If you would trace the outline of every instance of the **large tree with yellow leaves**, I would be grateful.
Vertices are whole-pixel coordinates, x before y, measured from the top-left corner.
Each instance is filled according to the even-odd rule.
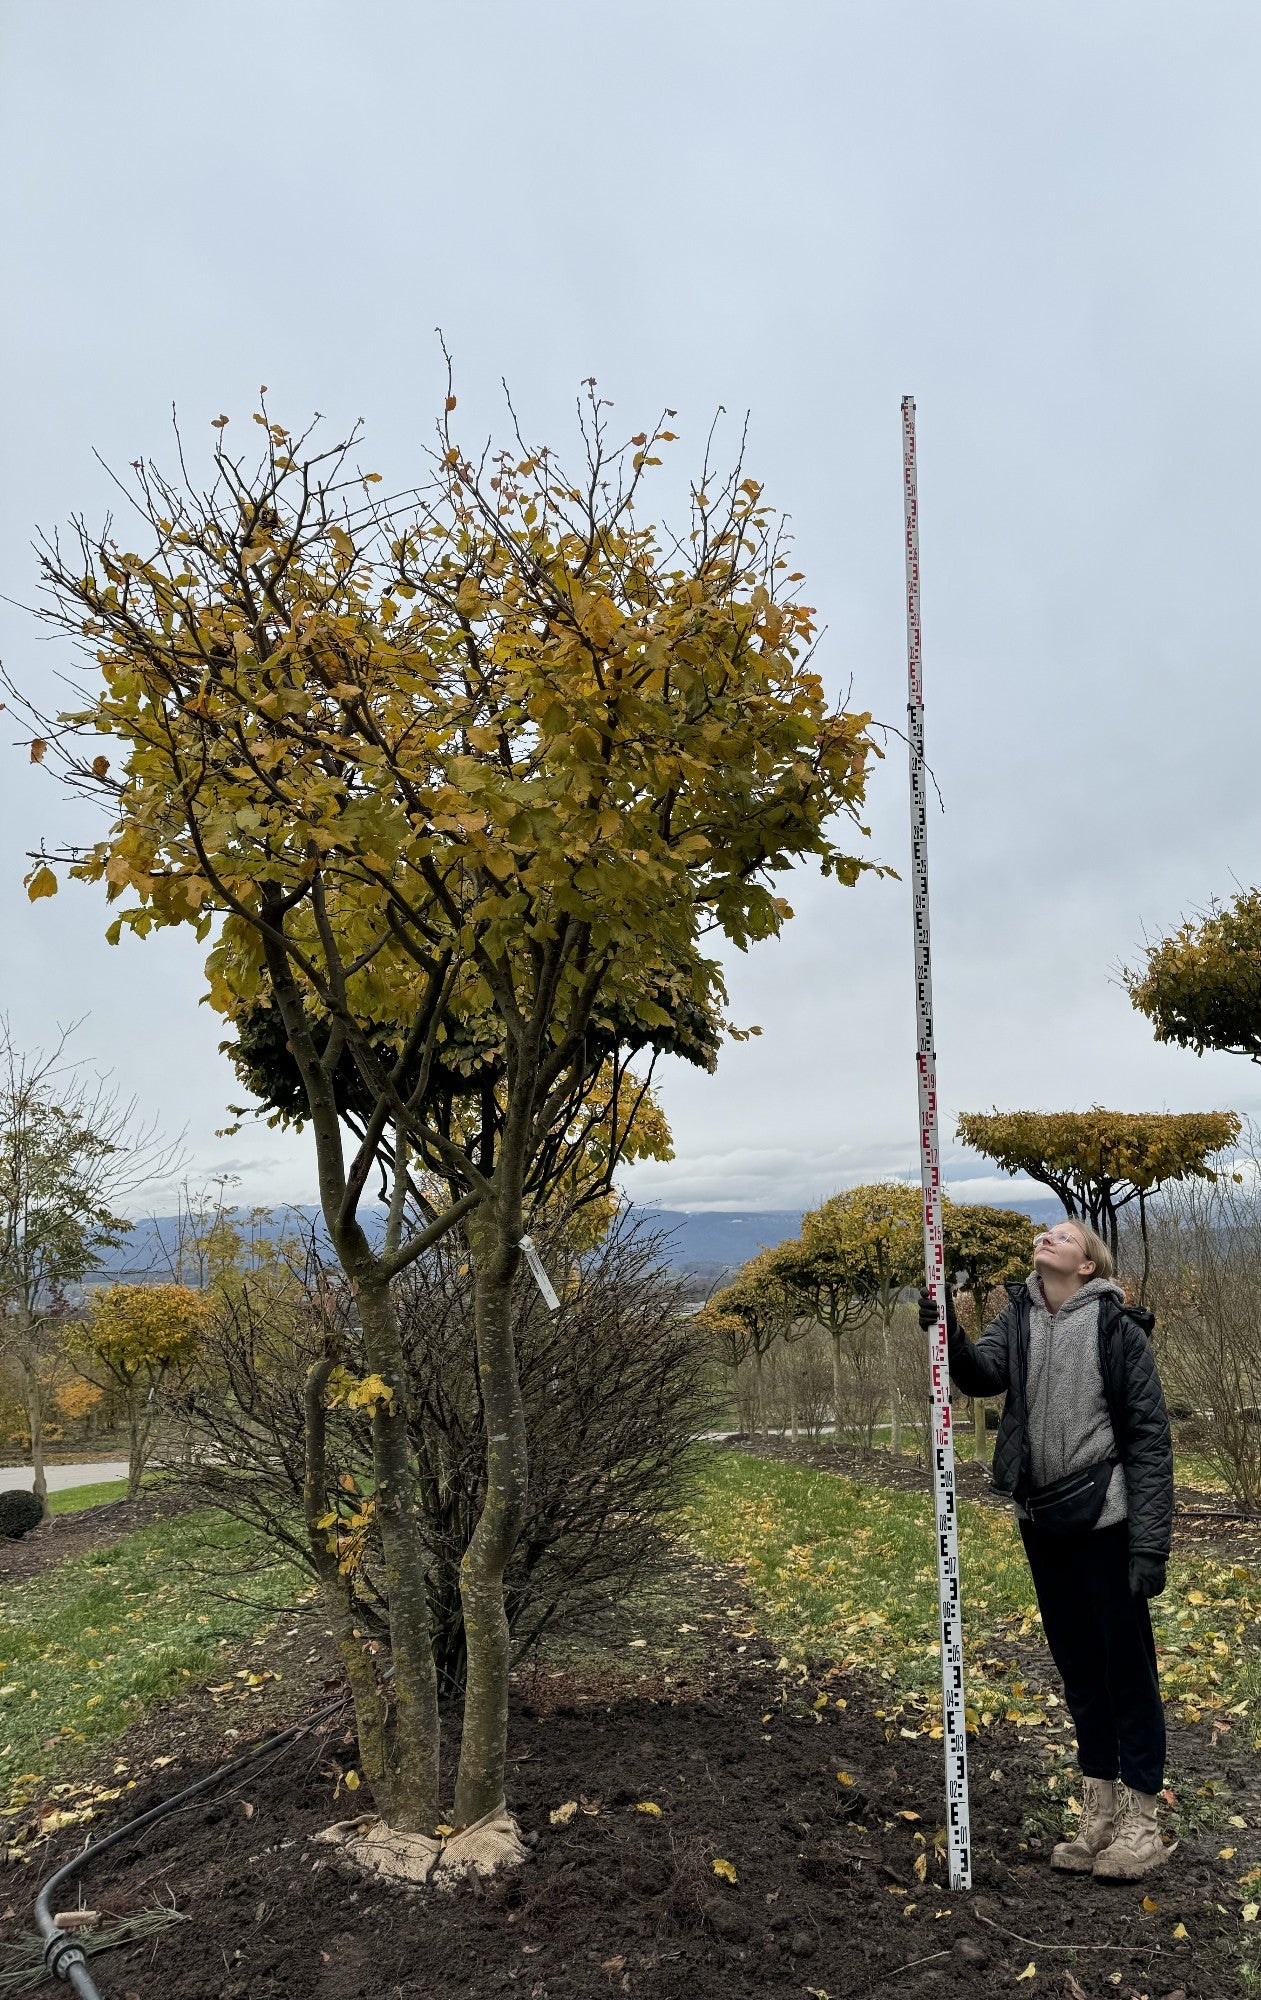
[[[838,883],[853,883],[864,864],[835,840],[837,816],[857,817],[872,749],[866,716],[830,706],[810,657],[815,615],[800,599],[779,524],[752,478],[702,469],[677,539],[651,522],[644,482],[674,434],[660,425],[617,445],[592,385],[582,412],[583,464],[575,477],[545,448],[465,451],[454,436],[450,395],[417,486],[390,499],[356,464],[357,441],[325,449],[257,412],[262,455],[233,452],[220,419],[208,486],[136,465],[132,543],[83,524],[45,548],[46,617],[83,646],[93,672],[73,713],[40,722],[33,751],[108,806],[109,830],[89,849],[35,857],[28,893],[50,894],[62,866],[120,904],[110,935],[188,925],[206,942],[210,1000],[233,1023],[277,1009],[314,1145],[324,1219],[356,1299],[372,1379],[375,1492],[388,1588],[392,1679],[384,1681],[345,1618],[338,1629],[378,1804],[394,1830],[425,1835],[439,1818],[439,1716],[391,1280],[453,1227],[465,1230],[476,1275],[475,1346],[487,1437],[486,1500],[462,1568],[469,1680],[453,1819],[465,1827],[503,1808],[509,1653],[502,1578],[524,1515],[528,1448],[514,1355],[510,1286],[531,1209],[564,1185],[569,1201],[606,1189],[644,1086],[626,1065],[700,1022],[712,1041],[725,1001],[708,934],[744,946],[777,933],[789,913],[773,877],[810,856]],[[359,1213],[379,1175],[389,1188],[389,1227],[377,1245]],[[319,1485],[320,1383],[308,1401],[312,1483]]]

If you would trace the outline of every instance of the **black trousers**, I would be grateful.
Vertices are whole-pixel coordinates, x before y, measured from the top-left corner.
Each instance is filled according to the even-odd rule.
[[[1066,1701],[1076,1729],[1079,1765],[1084,1775],[1104,1780],[1119,1778],[1133,1790],[1155,1795],[1163,1785],[1166,1736],[1152,1627],[1146,1600],[1133,1597],[1128,1588],[1128,1529],[1124,1521],[1106,1528],[1057,1535],[1020,1523],[1049,1650],[1064,1683]]]

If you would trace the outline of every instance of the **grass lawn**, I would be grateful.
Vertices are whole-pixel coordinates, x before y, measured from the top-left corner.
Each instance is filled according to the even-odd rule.
[[[7,1589],[0,1643],[0,1793],[8,1810],[16,1810],[52,1776],[82,1760],[83,1747],[106,1743],[126,1730],[147,1706],[190,1680],[206,1679],[219,1669],[223,1650],[258,1632],[272,1610],[293,1602],[306,1586],[289,1566],[276,1563],[262,1538],[222,1516],[201,1512],[164,1519]]]
[[[922,1726],[939,1730],[940,1694],[933,1519],[928,1495],[857,1484],[835,1475],[730,1450],[711,1449],[698,1454],[698,1480],[686,1527],[693,1542],[703,1553],[740,1564],[766,1631],[790,1658],[822,1653],[873,1669],[887,1681],[898,1708],[920,1711]],[[1169,1591],[1152,1605],[1164,1687],[1189,1720],[1228,1710],[1243,1721],[1247,1736],[1261,1748],[1261,1658],[1245,1629],[1261,1617],[1261,1572],[1196,1551],[1192,1559],[1171,1562]],[[970,1720],[984,1725],[999,1715],[1035,1726],[1060,1705],[1055,1694],[1026,1683],[1013,1644],[1038,1629],[1034,1593],[1015,1526],[1006,1510],[960,1502],[960,1542]]]
[[[123,1478],[115,1480],[94,1483],[53,1492],[49,1496],[49,1506],[52,1514],[59,1515],[123,1499],[127,1493],[127,1480]]]

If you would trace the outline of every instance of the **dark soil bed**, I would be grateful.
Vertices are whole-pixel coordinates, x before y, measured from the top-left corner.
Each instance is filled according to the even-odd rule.
[[[312,1835],[365,1800],[334,1791],[355,1750],[345,1723],[332,1722],[108,1856],[85,1874],[83,1901],[115,1918],[170,1898],[188,1919],[148,1941],[98,1957],[94,1973],[110,2000],[489,2000],[587,2000],[630,1992],[660,2000],[728,2000],[728,1996],[999,1995],[1167,1996],[1214,2000],[1238,1992],[1239,1874],[1255,1831],[1229,1836],[1239,1859],[1217,1860],[1226,1813],[1259,1822],[1253,1778],[1202,1733],[1174,1726],[1170,1762],[1183,1793],[1206,1803],[1169,1867],[1146,1884],[1115,1888],[1050,1873],[1045,1856],[1059,1808],[1048,1799],[1042,1743],[1003,1724],[973,1749],[974,1893],[951,1894],[933,1837],[941,1822],[941,1747],[925,1736],[904,1737],[875,1712],[880,1690],[818,1664],[802,1679],[751,1633],[738,1605],[698,1578],[701,1630],[690,1655],[642,1653],[643,1670],[591,1660],[523,1673],[513,1706],[510,1796],[535,1853],[528,1867],[478,1894],[395,1893],[343,1874]],[[169,1718],[180,1757],[126,1796],[130,1818],[242,1746],[222,1740],[226,1715],[205,1708],[201,1735],[186,1701]],[[73,1852],[81,1833],[60,1832],[26,1868],[0,1875],[9,1938],[27,1918],[37,1876]],[[164,1738],[159,1716],[144,1726],[149,1749]],[[736,1881],[715,1874],[714,1861],[730,1862]]]

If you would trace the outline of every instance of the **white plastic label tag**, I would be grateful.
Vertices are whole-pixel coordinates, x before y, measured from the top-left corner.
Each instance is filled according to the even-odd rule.
[[[544,1301],[551,1310],[558,1310],[561,1302],[544,1267],[535,1245],[530,1236],[526,1235],[520,1239],[519,1247],[524,1254]]]

